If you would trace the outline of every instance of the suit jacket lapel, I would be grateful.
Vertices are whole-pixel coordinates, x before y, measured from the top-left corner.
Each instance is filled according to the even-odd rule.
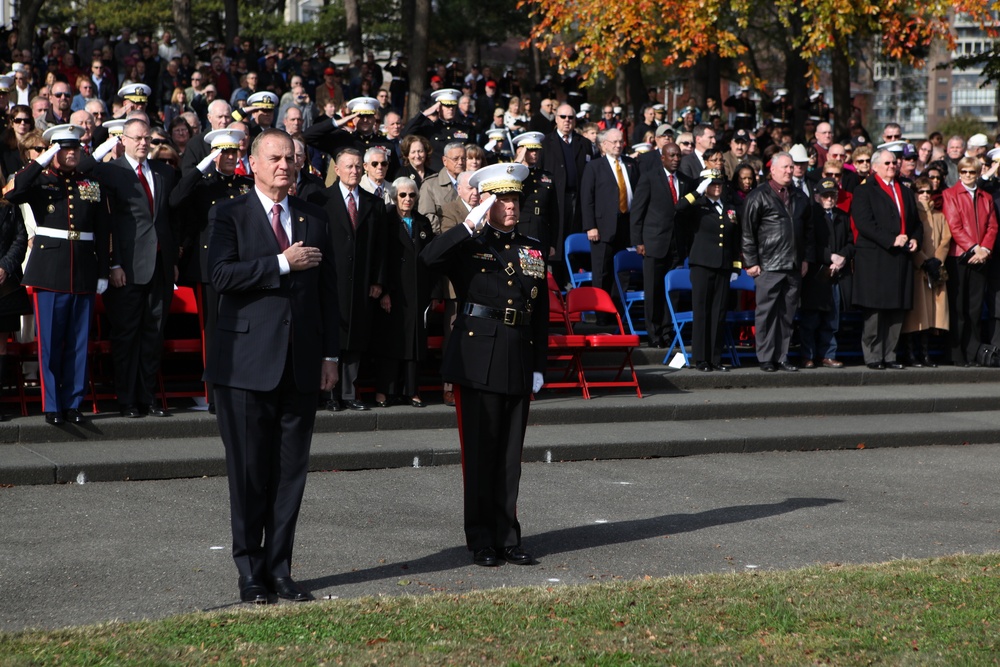
[[[253,230],[257,234],[260,241],[266,247],[273,249],[273,254],[277,255],[281,252],[269,219],[262,207],[259,198],[252,193],[247,196],[246,204],[247,206],[248,228]]]
[[[335,183],[330,189],[333,205],[337,210],[337,215],[334,216],[333,220],[339,220],[340,224],[347,230],[352,231],[351,223],[344,196],[340,187],[339,183]]]
[[[291,197],[289,200],[289,209],[291,217],[292,235],[291,243],[295,243],[299,241],[305,242],[308,230],[305,216],[302,213],[297,206],[292,203]]]

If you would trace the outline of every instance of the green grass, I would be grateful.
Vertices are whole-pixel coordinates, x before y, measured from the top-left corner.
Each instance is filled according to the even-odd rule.
[[[1000,665],[1000,553],[859,566],[819,566],[795,571],[683,577],[572,587],[503,589],[459,595],[354,599],[184,615],[158,621],[107,624],[56,631],[0,634],[0,665],[206,665],[674,665]]]

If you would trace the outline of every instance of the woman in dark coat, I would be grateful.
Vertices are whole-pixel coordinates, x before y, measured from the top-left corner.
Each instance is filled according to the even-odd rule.
[[[378,359],[376,402],[377,407],[388,407],[396,394],[406,398],[414,408],[426,407],[419,395],[418,374],[418,362],[424,358],[427,346],[424,312],[429,302],[432,284],[428,269],[416,260],[423,248],[434,236],[430,220],[417,212],[418,189],[413,179],[406,176],[395,179],[388,190],[394,204],[388,209],[386,217],[387,228],[386,281],[373,322],[373,349]]]
[[[23,275],[21,266],[27,252],[27,235],[19,207],[0,199],[0,387],[3,387],[3,376],[7,362],[7,343],[10,333],[21,330],[21,316],[32,311],[31,303],[24,287],[20,285]],[[10,416],[0,410],[0,421],[6,421]]]

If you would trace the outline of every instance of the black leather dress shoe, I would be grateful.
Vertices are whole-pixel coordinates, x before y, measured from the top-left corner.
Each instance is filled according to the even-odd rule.
[[[279,598],[296,602],[302,602],[315,600],[314,596],[299,585],[290,577],[274,578],[272,584],[272,588]]]
[[[704,372],[710,372],[714,369],[711,363],[702,361],[698,363],[695,367],[697,370]]]
[[[75,424],[80,424],[85,423],[86,420],[82,413],[79,410],[70,408],[65,411],[65,417],[68,422]]]
[[[392,404],[392,400],[389,398],[385,398],[387,399],[382,401],[376,400],[374,406],[380,408],[389,408]]]
[[[63,424],[65,420],[61,413],[57,412],[45,412],[45,419],[46,423],[53,425],[58,425]]]
[[[933,362],[929,356],[923,356],[922,359],[922,363],[924,367],[931,368],[936,368],[939,366]]]
[[[157,417],[166,417],[170,416],[168,412],[160,406],[154,405],[148,405],[146,406],[141,406],[139,411],[143,414],[152,416]]]
[[[209,404],[208,402],[208,413],[212,415],[216,415],[216,406],[214,402],[210,402]]]
[[[796,372],[800,369],[793,364],[787,361],[782,361],[778,363],[778,367],[783,371],[790,372]]]
[[[348,409],[356,411],[366,411],[370,410],[370,407],[362,402],[357,400],[348,400],[343,402],[344,406]]]
[[[253,604],[269,604],[271,600],[267,589],[260,580],[250,577],[240,576],[238,582],[240,593],[240,598],[242,602]]]
[[[904,364],[897,362],[886,362],[886,367],[890,369],[901,370],[905,368]]]
[[[123,405],[120,409],[120,416],[128,418],[139,418],[143,416],[136,405]]]
[[[507,547],[502,550],[503,558],[509,563],[517,565],[531,565],[534,561],[531,555],[518,546]]]
[[[721,364],[712,364],[712,368],[716,371],[723,372],[729,372],[729,368]]]
[[[881,362],[875,362],[867,364],[867,367],[872,370],[885,370],[886,366]]]
[[[426,403],[418,399],[411,399],[411,406],[415,408],[424,408],[426,407]]]
[[[777,372],[777,365],[772,362],[764,362],[760,364],[760,369],[764,372]]]
[[[344,410],[344,406],[342,402],[338,399],[334,399],[329,400],[326,404],[326,410],[333,412],[340,412]]]
[[[473,560],[474,564],[485,567],[496,567],[499,563],[495,548],[490,547],[473,552]]]

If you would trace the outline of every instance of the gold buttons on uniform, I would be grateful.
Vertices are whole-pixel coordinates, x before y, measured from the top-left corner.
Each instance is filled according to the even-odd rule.
[[[723,243],[720,242],[719,245],[719,247],[723,247]]]
[[[513,304],[513,300],[512,299],[508,299],[507,301],[508,305],[512,305]]]
[[[485,268],[481,268],[481,272],[485,273],[486,271],[486,269]]]
[[[507,281],[507,285],[509,286],[513,286],[513,281],[509,281],[511,280]]]
[[[55,210],[55,206],[51,204],[49,206],[48,204],[47,211],[49,213],[53,213]]]
[[[509,250],[511,245],[507,244],[503,247],[507,250]]]
[[[468,334],[470,337],[474,335],[472,331],[468,332]]]

